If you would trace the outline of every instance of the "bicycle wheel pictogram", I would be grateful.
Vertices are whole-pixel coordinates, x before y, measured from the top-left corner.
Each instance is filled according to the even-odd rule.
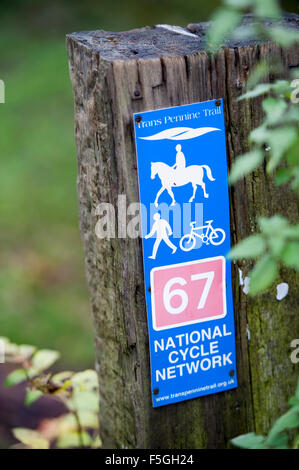
[[[226,235],[223,229],[219,228],[217,228],[212,231],[209,238],[211,244],[215,245],[216,246],[221,244],[224,242]]]
[[[194,235],[190,234],[187,234],[183,236],[180,241],[180,247],[183,251],[187,252],[192,250],[195,246],[196,242],[196,239]]]

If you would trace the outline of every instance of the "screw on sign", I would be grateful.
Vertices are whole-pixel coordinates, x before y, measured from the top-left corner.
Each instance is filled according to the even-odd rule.
[[[142,219],[143,255],[150,348],[153,407],[157,407],[237,387],[231,276],[231,264],[225,257],[230,249],[230,229],[225,135],[222,99],[210,101],[177,107],[139,113],[134,116],[140,201],[147,210]]]

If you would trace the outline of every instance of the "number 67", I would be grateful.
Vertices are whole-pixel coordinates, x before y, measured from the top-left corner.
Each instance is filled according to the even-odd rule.
[[[182,277],[174,277],[169,280],[165,285],[163,292],[163,300],[165,308],[170,314],[176,315],[181,313],[187,308],[189,300],[188,295],[186,291],[182,289],[174,289],[171,291],[172,286],[176,284],[180,284],[182,286],[186,285],[187,281]],[[197,308],[198,310],[204,308],[207,299],[214,277],[214,271],[210,271],[208,272],[191,275],[191,280],[192,282],[204,279],[206,279],[205,285],[199,300]],[[181,298],[181,302],[179,306],[175,307],[171,306],[171,300],[174,296],[178,296]]]

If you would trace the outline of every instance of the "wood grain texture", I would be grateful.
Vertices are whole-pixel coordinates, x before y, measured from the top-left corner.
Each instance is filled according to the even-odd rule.
[[[110,202],[117,208],[118,195],[126,195],[128,205],[139,200],[132,114],[136,112],[186,104],[223,97],[224,101],[229,166],[239,154],[248,150],[248,133],[262,121],[261,99],[236,103],[236,98],[243,92],[248,72],[253,66],[271,53],[283,59],[284,67],[281,76],[289,77],[289,68],[299,65],[298,49],[283,50],[276,45],[268,43],[229,44],[213,57],[204,51],[204,32],[207,24],[188,25],[198,38],[173,33],[160,28],[146,28],[123,33],[113,33],[101,31],[77,33],[68,36],[67,43],[75,106],[75,128],[78,162],[78,189],[81,232],[86,256],[86,269],[94,319],[96,352],[101,396],[100,421],[104,447],[155,448],[225,448],[230,438],[249,431],[266,432],[275,418],[285,410],[296,383],[295,365],[291,364],[289,344],[298,332],[298,279],[293,271],[281,270],[281,281],[290,283],[290,294],[281,302],[277,302],[275,285],[266,293],[252,299],[246,296],[239,285],[238,266],[233,266],[234,304],[239,388],[233,390],[152,410],[148,337],[144,290],[141,240],[126,238],[99,239],[95,236],[96,208],[100,202]],[[278,211],[294,221],[298,219],[298,204],[290,190],[275,187],[271,178],[262,166],[230,190],[231,236],[233,243],[257,230],[256,215],[269,216]],[[286,19],[290,27],[298,28],[298,16]],[[240,264],[244,276],[250,270],[250,262]]]

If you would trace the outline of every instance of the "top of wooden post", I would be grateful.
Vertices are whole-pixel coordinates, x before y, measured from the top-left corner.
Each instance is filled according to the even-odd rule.
[[[118,60],[135,60],[169,56],[188,55],[206,49],[205,39],[206,31],[210,23],[208,21],[202,23],[190,24],[185,28],[167,25],[157,25],[154,27],[146,27],[123,32],[109,32],[102,30],[77,32],[66,36],[96,53],[100,53],[101,58],[111,61]],[[296,14],[286,13],[281,24],[290,29],[295,29],[299,27],[299,15]],[[260,39],[254,38],[236,42],[227,41],[225,46],[232,47],[238,47],[258,44],[262,42]],[[254,19],[252,15],[245,15],[241,27],[252,23]],[[265,20],[264,25],[270,25],[274,22],[270,20]]]

